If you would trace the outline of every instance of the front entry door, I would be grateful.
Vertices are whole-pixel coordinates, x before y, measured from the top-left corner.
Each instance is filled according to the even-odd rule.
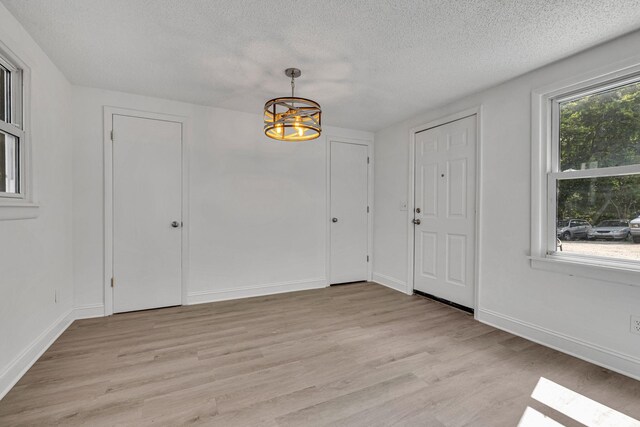
[[[476,117],[475,115],[420,132],[415,134],[415,187],[414,240],[415,244],[414,275],[414,289],[474,309],[475,221],[476,132]]]
[[[330,208],[331,212],[330,235],[330,284],[334,284],[361,281],[367,280],[368,264],[368,145],[330,141]]]
[[[113,276],[114,280],[113,295],[114,313],[176,305],[181,304],[181,246],[182,220],[181,216],[182,180],[182,123],[113,114]]]

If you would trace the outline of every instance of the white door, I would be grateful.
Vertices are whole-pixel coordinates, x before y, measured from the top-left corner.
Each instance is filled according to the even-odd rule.
[[[475,218],[476,132],[476,115],[420,132],[415,134],[415,204],[414,223],[419,222],[414,228],[415,255],[414,264],[414,289],[474,309]]]
[[[114,313],[176,305],[181,304],[181,241],[182,225],[181,221],[182,173],[181,168],[182,148],[182,127],[181,123],[118,115],[113,114],[113,275],[114,279],[113,296]]]
[[[330,284],[353,282],[367,280],[368,253],[368,146],[364,145],[331,141],[330,150],[330,208],[331,214],[330,225],[331,229],[330,236]]]

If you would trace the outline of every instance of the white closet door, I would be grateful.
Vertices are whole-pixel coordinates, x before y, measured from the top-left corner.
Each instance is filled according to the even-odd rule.
[[[113,298],[114,313],[176,305],[181,304],[181,244],[182,222],[181,215],[182,181],[182,127],[180,123],[119,115],[113,115],[113,275],[114,279]]]
[[[330,283],[334,284],[367,280],[368,220],[368,147],[364,145],[331,141],[330,154],[331,234],[331,252]]]

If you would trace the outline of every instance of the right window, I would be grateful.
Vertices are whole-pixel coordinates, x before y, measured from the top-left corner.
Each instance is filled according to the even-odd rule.
[[[627,261],[640,263],[640,79],[600,85],[578,93],[552,99],[551,124],[551,166],[548,175],[548,224],[556,224],[556,252],[567,254]]]

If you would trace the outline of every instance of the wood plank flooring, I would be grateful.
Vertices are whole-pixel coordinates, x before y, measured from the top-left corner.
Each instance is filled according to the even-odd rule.
[[[640,382],[476,322],[465,313],[418,296],[408,296],[374,284],[359,284],[240,300],[131,313],[74,322],[0,403],[0,426],[44,425],[95,426],[130,425],[298,426],[315,425],[364,426],[516,426],[527,405],[570,427],[579,424],[529,398],[539,378],[544,377],[640,420]]]

